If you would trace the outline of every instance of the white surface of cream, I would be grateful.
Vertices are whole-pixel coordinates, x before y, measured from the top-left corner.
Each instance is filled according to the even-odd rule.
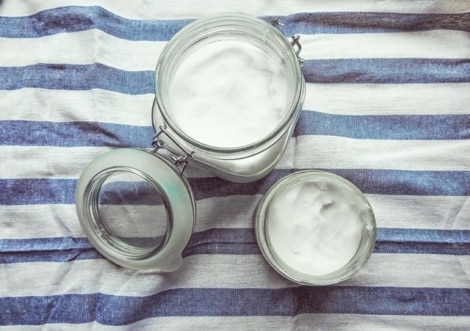
[[[336,271],[348,263],[357,251],[361,238],[362,231],[366,223],[363,217],[367,217],[369,208],[359,197],[351,196],[351,192],[337,184],[311,180],[309,181],[295,183],[286,189],[278,192],[271,201],[267,217],[267,230],[269,241],[274,252],[285,264],[299,272],[310,275],[322,275]]]
[[[280,123],[285,116],[288,109],[289,95],[289,89],[286,76],[280,63],[276,63],[272,57],[250,43],[232,40],[222,40],[207,44],[196,50],[184,59],[177,68],[169,88],[170,112],[173,119],[181,130],[191,138],[206,145],[222,148],[230,148],[243,146],[256,142],[270,134]]]

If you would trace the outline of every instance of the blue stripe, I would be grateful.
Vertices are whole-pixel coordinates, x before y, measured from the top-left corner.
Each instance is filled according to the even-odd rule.
[[[414,14],[392,13],[368,12],[334,12],[330,13],[301,13],[279,18],[287,26],[280,30],[288,36],[296,34],[326,34],[379,33],[402,32],[436,30],[453,30],[470,31],[470,13],[452,14]],[[269,21],[275,17],[264,18]]]
[[[58,250],[73,250],[88,249],[92,247],[88,240],[83,237],[78,238],[68,237],[52,237],[48,238],[22,239],[0,239],[0,252],[7,253],[39,252],[43,251],[46,252]]]
[[[461,83],[470,82],[470,59],[388,59],[378,58],[376,59],[344,59],[306,60],[302,69],[305,78],[308,83],[364,83],[387,84],[428,83]],[[62,90],[81,90],[102,89],[131,95],[150,94],[154,93],[154,71],[127,71],[96,63],[84,65],[60,64],[39,64],[22,67],[0,67],[0,90],[14,90],[24,88],[40,88]],[[413,66],[412,72],[408,69]]]
[[[72,249],[45,250],[45,249],[33,251],[21,251],[0,253],[0,264],[28,263],[43,262],[48,262],[61,263],[82,260],[88,260],[105,259],[92,247],[88,248]]]
[[[30,296],[24,297],[10,297],[0,298],[0,325],[36,325],[48,323],[85,323],[94,321],[106,325],[125,325],[149,318],[168,316],[293,316],[310,313],[348,314],[466,316],[470,315],[470,290],[462,288],[424,288],[326,286],[324,287],[300,287],[276,289],[267,289],[245,288],[239,289],[217,288],[184,288],[167,290],[150,296],[142,297],[117,296],[97,293],[93,294],[76,294],[39,297]],[[132,313],[127,313],[132,306]],[[108,312],[119,312],[112,315]]]
[[[470,196],[470,172],[460,171],[417,171],[383,170],[363,170],[341,169],[328,170],[324,169],[347,179],[353,183],[365,193],[371,194],[398,195],[430,195]]]
[[[0,145],[11,146],[46,146],[69,147],[98,146],[97,147],[107,146],[110,147],[151,147],[152,138],[155,132],[151,126],[134,126],[110,123],[96,122],[54,122],[12,120],[14,121],[0,121]],[[148,112],[150,113],[151,104],[149,104]],[[149,114],[149,122],[151,121]]]
[[[0,205],[19,205],[42,204],[74,204],[75,199],[74,197],[77,181],[68,179],[0,179],[0,192],[3,192],[0,196]],[[73,157],[72,152],[69,157]]]
[[[470,255],[470,230],[436,230],[414,229],[398,229],[378,228],[377,237],[374,253],[397,254],[428,254],[451,255]],[[60,238],[18,239],[0,239],[0,264],[42,262],[67,262],[77,260],[103,259],[103,257],[94,249],[86,238],[75,238],[64,237]],[[260,253],[252,227],[242,229],[214,229],[194,233],[183,253],[183,257],[202,254],[211,255],[259,255]]]
[[[311,83],[364,83],[387,84],[430,83],[459,83],[470,82],[470,59],[446,59],[398,58],[384,59],[380,58],[360,59],[341,59],[309,60],[305,61],[302,69],[306,82]]]
[[[125,71],[97,63],[93,64],[82,65],[60,64],[38,64],[21,67],[0,67],[0,89],[7,90],[14,90],[24,88],[38,88],[64,90],[83,90],[100,89],[133,95],[148,94],[154,93],[154,71]]]
[[[328,169],[327,171],[334,173],[347,179],[353,183],[366,194],[410,195],[435,196],[470,196],[470,172],[460,171],[412,171],[390,170],[372,170],[360,169],[356,170],[344,169]],[[74,197],[77,180],[73,179],[0,179],[0,205],[49,204],[74,204]],[[191,178],[189,181],[196,200],[214,197],[222,197],[236,195],[246,195],[263,194],[279,179],[295,171],[296,170],[275,170],[263,179],[247,184],[229,182],[219,178]],[[135,204],[143,204],[149,203],[153,201],[144,198],[147,191],[137,195],[143,197]],[[147,192],[151,195],[155,192]],[[130,197],[128,201],[133,201]]]
[[[115,37],[132,40],[167,41],[178,31],[193,20],[186,19],[182,20],[138,20],[126,19],[100,7],[94,6],[86,7],[75,6],[50,9],[28,16],[20,17],[0,17],[0,37],[15,38],[36,38],[61,33],[73,32],[97,29]],[[455,14],[410,14],[388,13],[366,13],[362,12],[354,13],[302,13],[279,17],[285,25],[281,30],[285,35],[328,33],[332,34],[351,33],[377,33],[433,30],[444,29],[470,31],[469,13]],[[274,17],[264,17],[265,21],[269,21]]]
[[[0,264],[21,263],[46,262],[67,262],[79,260],[104,259],[98,252],[97,252],[86,238],[57,237],[53,238],[23,239],[0,239]]]
[[[297,124],[294,134],[295,136],[308,135],[323,135],[340,136],[359,139],[382,139],[405,140],[447,140],[470,139],[470,115],[369,115],[365,116],[349,115],[340,115],[330,114],[312,111],[303,111]]]
[[[457,140],[470,139],[470,115],[425,115],[421,116],[405,115],[357,116],[329,114],[311,111],[302,111],[293,136],[312,135],[322,135],[337,136],[361,139],[427,140]],[[150,147],[154,132],[151,126],[136,126],[97,122],[56,122],[22,121],[13,121],[0,121],[0,146],[49,146],[68,147],[91,146],[132,147]]]
[[[138,20],[126,19],[98,6],[71,6],[45,10],[29,16],[17,17],[0,17],[0,37],[15,38],[35,38],[62,33],[67,33],[83,31],[94,29],[102,31],[110,35],[123,39],[131,40],[166,41],[170,40],[172,36],[192,20]]]
[[[377,238],[374,253],[391,253],[414,254],[435,254],[458,255],[470,255],[470,230],[442,230],[420,229],[409,229],[379,228],[377,231]]]

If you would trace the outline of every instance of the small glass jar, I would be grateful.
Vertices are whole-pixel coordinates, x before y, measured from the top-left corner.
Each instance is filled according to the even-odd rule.
[[[182,252],[190,238],[196,218],[196,209],[191,189],[183,175],[183,170],[188,163],[201,167],[224,179],[239,182],[247,182],[257,180],[271,171],[282,156],[299,115],[305,95],[305,83],[301,72],[300,45],[297,36],[288,41],[273,25],[260,19],[242,14],[221,14],[197,20],[184,28],[169,41],[159,58],[155,74],[155,99],[152,115],[152,122],[156,132],[153,143],[154,150],[122,149],[110,151],[95,159],[86,167],[79,180],[76,192],[76,208],[80,223],[90,241],[102,255],[119,265],[133,269],[167,272],[175,270],[180,266]],[[210,118],[213,123],[202,128],[219,134],[207,141],[189,134],[182,124],[182,117],[177,114],[183,108],[179,102],[188,97],[199,98],[198,87],[210,84],[219,91],[219,84],[229,79],[223,74],[230,69],[241,82],[235,90],[244,93],[228,96],[234,103],[247,94],[252,97],[253,103],[242,103],[239,110],[251,109],[244,115],[251,115],[274,98],[278,98],[277,116],[270,118],[268,127],[264,120],[250,121],[240,116],[224,119],[225,108],[233,108],[229,102],[218,112],[212,108],[214,116],[224,115],[219,119],[224,125]],[[204,73],[221,74],[218,82],[201,80],[195,82],[188,93],[178,95],[187,78],[194,77],[188,74],[180,79],[179,70],[188,66],[195,70],[210,70]],[[198,101],[204,104],[194,113],[188,113],[194,121],[206,115],[206,107],[210,107],[213,98],[221,96],[210,92]],[[239,61],[238,71],[231,66],[211,69],[220,58],[217,54],[229,55],[229,61]],[[212,60],[194,67],[195,58],[205,56],[201,52],[208,49],[212,51]],[[265,132],[260,136],[247,140],[244,127],[247,123],[254,126],[250,133]],[[173,154],[170,161],[156,151],[163,147]],[[276,81],[267,87],[257,86],[258,74],[267,82]],[[257,88],[264,88],[263,98],[250,94]],[[228,136],[234,138],[227,144],[220,144],[219,140]],[[282,87],[282,99],[277,92],[278,86]],[[219,45],[230,45],[229,52]],[[225,133],[234,128],[235,136]],[[268,116],[271,108],[266,107]],[[240,74],[247,71],[248,76]],[[247,89],[245,84],[253,87]]]
[[[376,237],[376,224],[372,208],[363,193],[355,186],[345,179],[334,174],[318,171],[300,171],[287,176],[280,180],[266,193],[258,208],[255,227],[257,241],[262,253],[270,265],[280,274],[290,280],[303,285],[327,285],[342,282],[356,273],[368,260],[374,248]]]

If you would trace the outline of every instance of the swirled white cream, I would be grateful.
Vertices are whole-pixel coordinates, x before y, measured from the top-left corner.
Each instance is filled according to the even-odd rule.
[[[280,63],[275,61],[271,56],[248,42],[229,40],[221,40],[204,45],[190,54],[179,64],[168,90],[168,95],[170,102],[171,116],[178,126],[185,134],[201,143],[215,147],[226,148],[238,147],[254,143],[262,139],[275,130],[285,116],[289,99],[289,88],[285,74]]]
[[[299,272],[310,275],[322,275],[336,271],[348,263],[355,254],[359,246],[362,232],[369,216],[369,206],[345,188],[335,183],[313,180],[294,183],[285,189],[278,192],[271,201],[267,216],[267,231],[272,250],[289,267]]]

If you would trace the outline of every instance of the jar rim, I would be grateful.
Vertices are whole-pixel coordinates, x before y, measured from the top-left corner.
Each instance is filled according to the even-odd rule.
[[[195,224],[196,208],[190,185],[171,163],[159,155],[143,150],[124,148],[107,152],[94,159],[84,170],[78,182],[75,196],[77,213],[81,226],[91,243],[104,257],[117,264],[127,268],[139,270],[154,270],[164,272],[175,271],[182,263],[182,252],[189,240]],[[150,248],[141,248],[121,240],[110,231],[103,226],[98,204],[98,196],[102,186],[110,175],[119,172],[127,172],[136,175],[151,185],[164,201],[167,217],[167,226],[164,240],[160,244]]]
[[[242,13],[224,13],[211,15],[194,21],[175,34],[162,51],[155,70],[155,101],[152,113],[152,122],[156,132],[157,128],[155,117],[158,110],[171,131],[188,144],[203,151],[227,154],[232,154],[249,150],[265,144],[270,141],[279,139],[287,126],[296,121],[305,96],[305,82],[302,73],[298,55],[286,37],[275,27],[262,19]],[[180,129],[178,124],[172,119],[168,106],[165,102],[164,92],[165,86],[159,83],[163,78],[172,61],[177,61],[182,47],[188,47],[186,42],[212,26],[220,29],[212,34],[226,33],[229,27],[231,32],[235,31],[257,37],[256,31],[269,31],[269,38],[273,38],[277,45],[282,45],[282,49],[288,60],[294,85],[287,111],[277,125],[270,133],[258,140],[245,145],[232,147],[222,147],[205,144],[193,138]],[[268,38],[266,33],[263,38]]]

